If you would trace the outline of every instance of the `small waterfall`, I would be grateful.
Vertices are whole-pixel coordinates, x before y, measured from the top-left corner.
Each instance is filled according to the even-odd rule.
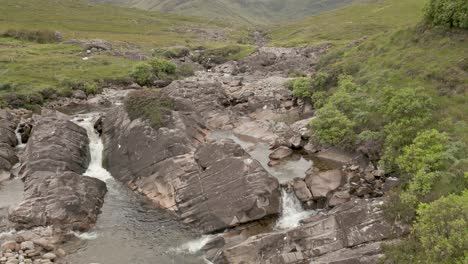
[[[18,143],[16,147],[18,149],[24,149],[25,145],[22,141],[22,136],[20,132],[18,131],[21,129],[20,124],[21,126],[21,121],[17,126],[15,130],[15,133]]]
[[[302,206],[301,203],[296,196],[293,191],[289,192],[284,188],[281,190],[282,196],[281,198],[282,202],[282,210],[281,215],[276,224],[275,228],[283,230],[284,229],[288,229],[297,227],[300,225],[300,221],[314,214],[314,211],[305,211]]]
[[[198,253],[204,246],[214,238],[217,237],[214,235],[204,235],[198,239],[190,241],[184,244],[176,249],[177,252],[184,252],[192,254]]]
[[[113,178],[107,170],[102,167],[103,155],[103,144],[101,139],[94,129],[94,123],[99,116],[96,114],[88,114],[86,115],[81,115],[74,119],[74,122],[80,126],[86,129],[88,137],[90,141],[89,148],[90,146],[91,161],[86,172],[83,174],[87,176],[96,178],[105,181]]]

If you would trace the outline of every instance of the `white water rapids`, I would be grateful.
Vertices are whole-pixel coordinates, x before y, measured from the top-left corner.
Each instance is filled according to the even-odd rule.
[[[300,221],[314,214],[316,211],[305,211],[302,206],[301,203],[296,196],[293,191],[289,192],[284,189],[281,190],[282,195],[281,200],[282,198],[282,208],[281,215],[276,224],[275,228],[281,230],[285,229],[289,229],[297,227],[300,225]]]

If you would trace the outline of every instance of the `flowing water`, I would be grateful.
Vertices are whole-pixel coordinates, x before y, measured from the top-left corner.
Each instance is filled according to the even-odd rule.
[[[90,140],[91,162],[85,175],[100,179],[106,182],[108,190],[103,207],[95,228],[88,233],[76,234],[77,239],[67,243],[66,250],[70,252],[69,261],[74,264],[86,264],[90,263],[111,264],[151,264],[206,263],[197,253],[208,241],[206,236],[198,240],[199,235],[186,226],[180,223],[175,217],[160,209],[155,208],[152,204],[140,195],[134,193],[127,187],[113,179],[109,172],[102,167],[102,152],[103,148],[102,141],[93,129],[93,124],[97,117],[96,114],[76,115],[75,122],[86,129]]]
[[[267,143],[247,137],[238,136],[230,132],[220,131],[215,131],[210,135],[211,139],[218,139],[227,138],[233,140],[244,148],[254,159],[258,160],[265,169],[272,175],[278,179],[280,183],[285,183],[290,181],[297,177],[304,177],[306,172],[314,163],[313,161],[305,159],[302,155],[296,155],[295,157],[283,160],[280,164],[273,167],[268,166],[269,158],[271,151]],[[289,192],[284,189],[281,190],[282,194],[281,200],[282,202],[282,207],[280,217],[277,221],[275,229],[288,229],[296,227],[300,225],[300,221],[314,214],[316,211],[305,211],[293,191]]]
[[[275,228],[278,229],[289,229],[297,227],[300,225],[300,221],[307,218],[315,213],[315,211],[305,211],[303,208],[301,203],[296,196],[293,191],[288,192],[284,187],[281,191],[282,195],[281,197],[282,201],[282,209],[280,217],[277,222]]]
[[[269,145],[266,143],[249,137],[236,135],[231,132],[221,131],[216,131],[210,134],[210,139],[221,139],[225,138],[233,140],[240,145],[255,159],[260,162],[263,167],[272,175],[278,179],[280,183],[285,183],[290,181],[296,177],[304,177],[307,170],[311,167],[313,163],[311,160],[307,160],[301,155],[295,155],[291,158],[283,160],[279,165],[272,167],[268,166],[269,159],[269,155],[271,152]]]

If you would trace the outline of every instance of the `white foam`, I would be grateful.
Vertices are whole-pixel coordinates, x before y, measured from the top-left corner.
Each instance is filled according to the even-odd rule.
[[[18,149],[22,149],[26,146],[25,145],[22,141],[22,137],[20,133],[19,134],[20,124],[19,122],[16,129],[15,128],[15,133],[17,141],[18,141],[18,145],[15,147]]]
[[[293,191],[289,192],[282,188],[282,210],[280,218],[277,222],[275,228],[283,230],[284,229],[289,229],[297,227],[300,225],[300,221],[314,214],[316,211],[305,211],[302,206],[300,201],[297,198]]]
[[[72,233],[74,236],[83,240],[94,240],[98,238],[98,234],[95,232],[89,232],[81,233],[73,231],[71,231],[71,235]]]
[[[214,238],[217,236],[211,235],[205,235],[199,238],[188,242],[184,244],[176,249],[177,252],[184,252],[192,254],[198,253],[204,246]]]
[[[90,141],[89,148],[90,146],[91,161],[86,172],[85,171],[84,175],[95,178],[105,181],[112,178],[111,174],[107,170],[102,167],[103,155],[103,144],[101,139],[94,129],[94,124],[99,116],[95,114],[87,114],[85,115],[81,115],[74,119],[73,121],[82,127],[86,129],[88,137]],[[84,119],[81,121],[77,120]]]

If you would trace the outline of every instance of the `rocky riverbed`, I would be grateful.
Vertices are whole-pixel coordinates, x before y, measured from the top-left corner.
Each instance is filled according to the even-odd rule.
[[[20,199],[2,204],[0,219],[6,220],[2,231],[14,230],[1,234],[2,250],[0,263],[123,263],[242,263],[376,263],[383,243],[393,243],[395,238],[407,232],[407,227],[386,221],[381,210],[385,194],[398,182],[371,164],[362,153],[347,152],[314,144],[308,131],[308,124],[313,117],[311,104],[299,100],[283,85],[291,71],[303,71],[313,75],[313,66],[329,46],[294,49],[263,47],[247,58],[222,64],[187,79],[175,81],[159,92],[174,101],[175,108],[169,113],[168,122],[158,129],[141,119],[131,119],[121,103],[130,90],[142,89],[135,85],[119,90],[109,90],[94,98],[55,103],[48,106],[67,113],[44,109],[41,114],[28,117],[24,113],[16,116],[6,111],[0,112],[0,178],[11,184],[21,179],[25,184]],[[27,142],[23,151],[15,146]],[[5,190],[0,187],[0,196]]]

